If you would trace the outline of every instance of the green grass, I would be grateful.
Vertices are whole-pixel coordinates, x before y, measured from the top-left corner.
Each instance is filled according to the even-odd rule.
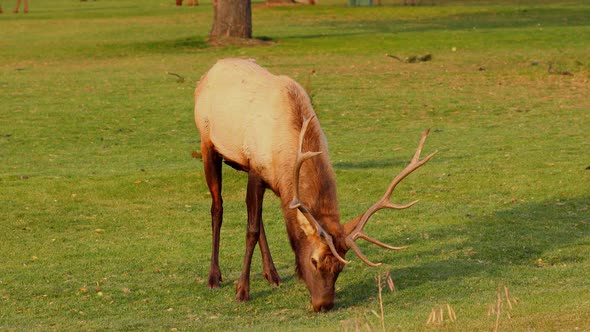
[[[383,293],[386,330],[406,331],[440,330],[489,331],[495,328],[496,317],[487,315],[499,285],[506,285],[519,303],[499,317],[500,331],[543,331],[588,330],[590,323],[590,158],[590,64],[589,60],[590,4],[586,1],[425,1],[418,7],[399,6],[402,1],[384,1],[385,7],[348,8],[343,1],[329,0],[314,6],[263,8],[257,3],[253,11],[254,35],[275,41],[270,46],[211,48],[205,43],[213,13],[208,1],[197,7],[175,7],[172,1],[97,0],[93,1],[39,0],[31,3],[31,13],[15,15],[5,0],[0,26],[0,330],[339,330],[367,324],[379,331],[379,303],[375,277],[389,270],[397,291]],[[410,210],[379,212],[366,231],[387,243],[411,246],[403,252],[390,252],[363,243],[361,248],[372,260],[386,263],[380,268],[369,268],[355,258],[338,279],[336,310],[326,314],[312,313],[306,287],[297,280],[277,198],[267,194],[264,215],[270,246],[284,285],[273,289],[262,279],[259,253],[254,257],[250,303],[234,303],[235,282],[240,275],[245,233],[245,175],[224,168],[225,223],[222,232],[221,268],[225,278],[222,288],[211,292],[206,286],[210,252],[209,195],[202,174],[202,162],[190,157],[200,141],[192,119],[193,89],[200,76],[220,57],[252,57],[271,71],[292,76],[310,90],[330,146],[337,177],[343,220],[351,219],[381,195],[388,182],[410,158],[423,129],[433,128],[424,152],[439,150],[439,155],[397,188],[395,201],[422,200]],[[438,325],[425,325],[432,309],[452,305],[459,320]],[[401,63],[384,54],[403,57],[432,53],[433,61],[414,64]],[[570,71],[574,76],[547,73],[551,62],[555,71]],[[187,79],[182,84],[166,72],[178,73]]]

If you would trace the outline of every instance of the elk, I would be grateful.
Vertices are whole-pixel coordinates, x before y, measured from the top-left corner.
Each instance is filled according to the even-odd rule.
[[[221,162],[248,174],[246,199],[247,211],[246,246],[242,272],[236,287],[236,301],[249,301],[250,265],[256,243],[260,246],[263,265],[263,276],[272,285],[279,285],[281,281],[274,265],[267,241],[262,220],[262,205],[265,191],[268,187],[279,197],[290,243],[295,254],[296,272],[306,285],[310,294],[313,310],[317,312],[330,310],[334,305],[336,279],[346,264],[350,263],[345,257],[350,248],[364,262],[372,267],[380,265],[372,262],[361,252],[355,241],[360,238],[385,248],[396,250],[404,248],[387,245],[366,235],[363,229],[370,217],[379,209],[406,209],[418,201],[403,205],[391,203],[390,196],[399,182],[434,156],[435,152],[420,160],[420,156],[428,131],[424,133],[412,161],[391,183],[382,198],[361,215],[345,224],[341,224],[336,189],[335,175],[329,160],[327,142],[311,104],[309,96],[297,82],[287,76],[275,76],[251,60],[226,59],[218,61],[202,78],[195,89],[195,121],[200,133],[202,158],[207,185],[211,194],[212,249],[208,288],[218,288],[222,279],[218,259],[223,211]]]
[[[19,11],[21,0],[16,0],[16,3],[15,8],[13,12],[16,13],[20,12]],[[28,13],[29,9],[28,8],[28,0],[24,0],[23,11],[24,13]],[[2,13],[2,9],[0,5],[0,13]]]

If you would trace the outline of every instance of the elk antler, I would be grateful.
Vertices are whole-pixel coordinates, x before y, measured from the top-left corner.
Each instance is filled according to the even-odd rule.
[[[364,226],[370,217],[379,210],[387,208],[392,209],[405,209],[414,205],[418,200],[412,202],[404,205],[401,205],[390,202],[390,198],[394,189],[402,180],[429,160],[438,152],[433,152],[422,160],[419,160],[422,149],[429,132],[429,129],[423,133],[418,147],[412,160],[403,171],[396,176],[389,186],[384,195],[361,216],[356,226],[347,236],[345,240],[348,247],[354,251],[358,255],[360,259],[368,265],[374,267],[381,265],[381,263],[376,264],[369,261],[365,255],[359,249],[355,242],[356,239],[361,238],[375,244],[388,249],[397,250],[405,249],[407,247],[394,247],[383,243],[366,235],[363,231]]]
[[[296,163],[293,172],[294,197],[289,207],[292,209],[298,209],[316,230],[318,235],[322,238],[329,247],[334,256],[343,263],[346,264],[350,263],[350,262],[341,257],[335,248],[331,235],[324,230],[315,218],[300,200],[299,191],[299,179],[301,167],[303,162],[322,153],[321,151],[311,152],[302,152],[303,146],[303,142],[307,128],[310,122],[316,115],[313,115],[304,121],[300,132]]]

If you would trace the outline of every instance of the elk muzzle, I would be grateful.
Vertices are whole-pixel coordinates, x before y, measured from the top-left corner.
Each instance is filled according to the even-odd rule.
[[[314,312],[326,312],[332,309],[334,305],[334,295],[332,292],[331,296],[315,297],[312,296],[312,305]]]
[[[322,282],[316,283],[313,290],[310,288],[311,301],[314,312],[326,312],[330,310],[334,307],[335,295],[335,278],[328,278]],[[316,278],[316,282],[318,281]]]

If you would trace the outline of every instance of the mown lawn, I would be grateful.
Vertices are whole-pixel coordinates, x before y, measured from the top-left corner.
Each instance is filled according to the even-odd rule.
[[[421,6],[405,7],[402,1],[384,1],[384,7],[349,8],[344,1],[326,0],[315,6],[266,7],[257,1],[253,8],[254,36],[273,42],[266,46],[212,48],[205,41],[212,22],[212,6],[204,0],[199,7],[175,7],[173,1],[100,0],[96,1],[36,0],[27,15],[11,13],[12,3],[3,2],[0,30],[0,330],[241,330],[381,330],[381,302],[386,330],[515,331],[590,331],[590,3],[586,1],[423,1]],[[337,282],[337,305],[331,313],[313,314],[305,286],[297,279],[277,198],[267,193],[264,216],[271,249],[284,284],[272,289],[261,276],[260,254],[255,253],[250,303],[234,302],[235,285],[241,271],[245,231],[245,175],[226,167],[224,171],[225,222],[222,231],[221,268],[225,278],[221,290],[210,291],[206,286],[210,252],[209,194],[202,173],[202,162],[191,155],[199,149],[199,138],[192,118],[193,90],[200,76],[218,59],[228,57],[253,58],[273,72],[292,76],[310,91],[329,144],[338,182],[343,221],[355,217],[381,195],[390,180],[412,156],[422,130],[432,128],[424,153],[437,150],[439,155],[396,189],[395,201],[421,200],[412,210],[379,212],[365,230],[386,243],[410,246],[406,251],[392,252],[363,243],[361,247],[371,260],[385,262],[380,268],[370,268],[354,257]],[[395,284],[395,293],[385,287],[380,301],[375,277],[388,273]],[[404,63],[404,58],[432,54],[430,62]],[[433,309],[445,319],[426,324]],[[457,321],[450,321],[447,304],[455,311]],[[183,76],[181,83],[170,72]]]

